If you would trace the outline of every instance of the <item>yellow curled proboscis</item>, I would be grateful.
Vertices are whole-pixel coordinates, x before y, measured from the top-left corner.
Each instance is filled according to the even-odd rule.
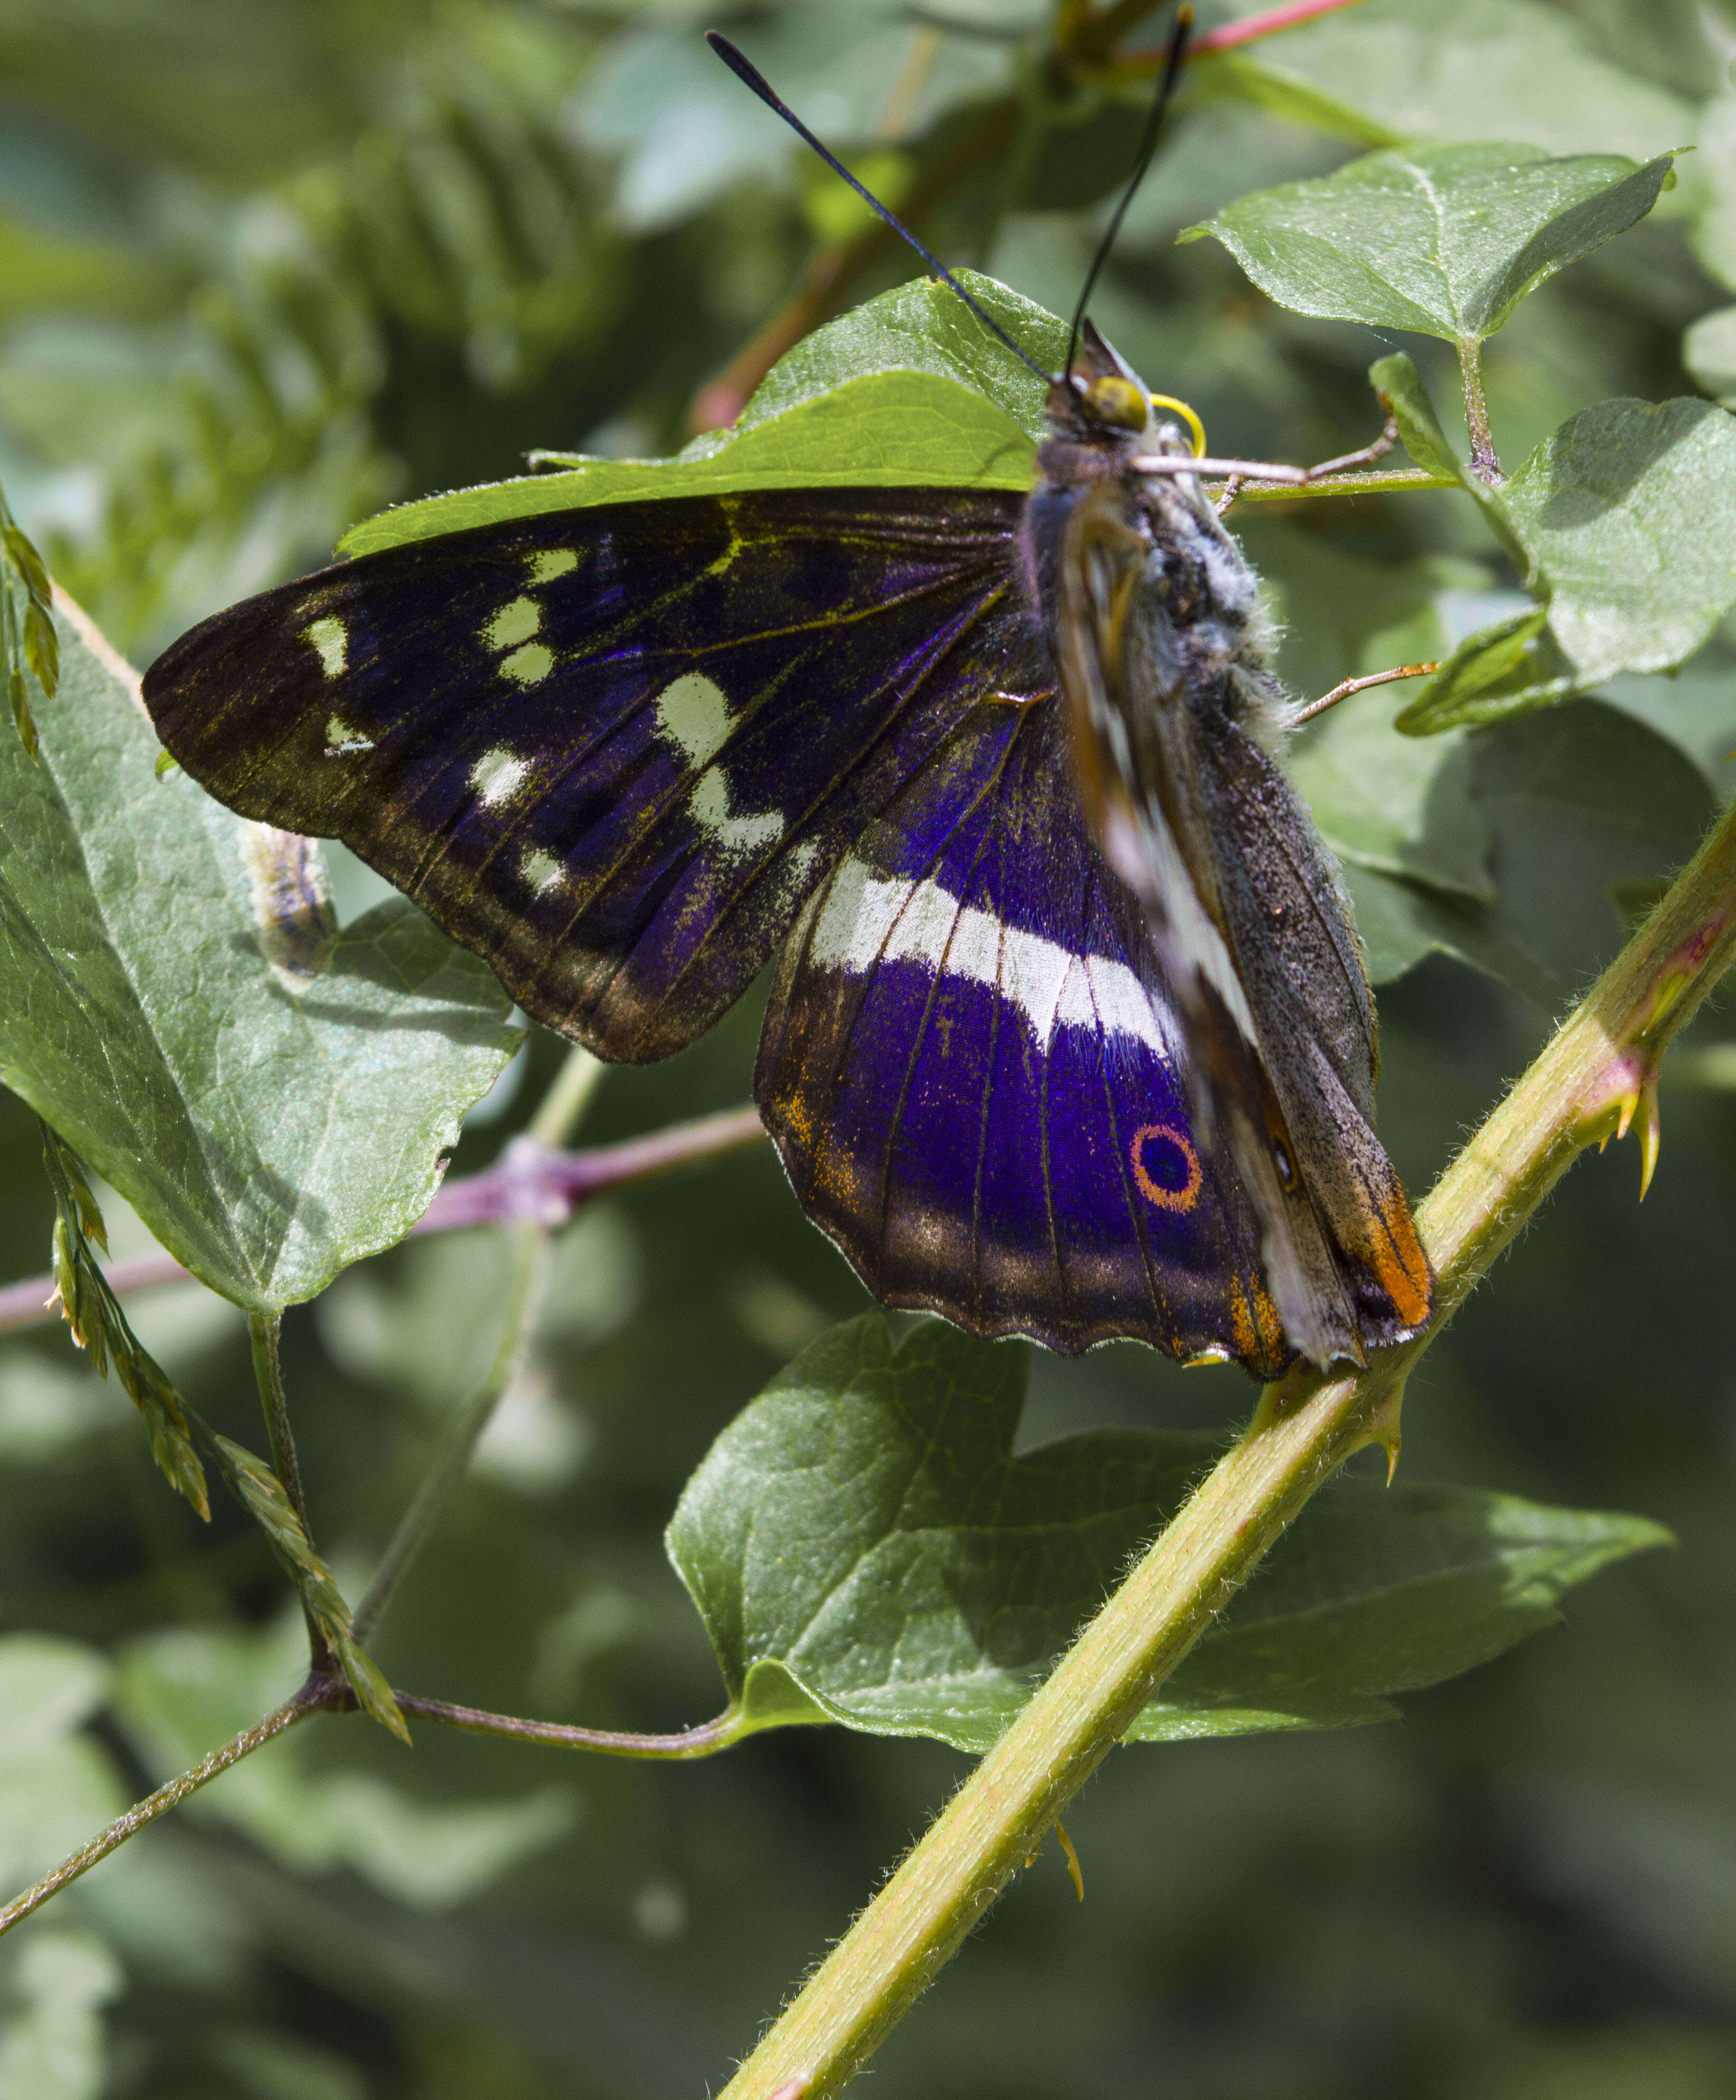
[[[1148,398],[1154,407],[1170,409],[1177,412],[1187,424],[1192,437],[1195,457],[1203,457],[1208,450],[1205,434],[1202,422],[1190,404],[1174,397],[1154,392]]]

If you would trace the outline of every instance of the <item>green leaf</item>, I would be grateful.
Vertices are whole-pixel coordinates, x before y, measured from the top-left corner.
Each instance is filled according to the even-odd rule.
[[[1345,870],[1372,978],[1390,981],[1433,951],[1447,952],[1496,977],[1540,1008],[1556,1012],[1610,958],[1624,933],[1612,893],[1672,875],[1695,849],[1716,807],[1704,773],[1681,749],[1634,717],[1598,700],[1581,699],[1467,736],[1473,800],[1488,827],[1498,898],[1488,907],[1352,862]],[[1612,898],[1607,911],[1587,907],[1597,898]]]
[[[155,779],[156,741],[134,699],[135,681],[92,629],[63,617],[64,690],[44,731],[39,767],[8,742],[0,758],[0,1075],[129,1200],[163,1245],[212,1289],[249,1310],[268,1312],[316,1294],[344,1265],[400,1239],[430,1200],[464,1111],[483,1094],[523,1038],[507,1025],[510,1004],[485,964],[453,946],[405,901],[386,904],[333,937],[317,848],[234,818],[183,776]]]
[[[95,1742],[79,1731],[108,1698],[111,1673],[106,1659],[89,1648],[50,1636],[17,1632],[0,1638],[0,1882],[9,1895],[69,1855],[125,1808],[126,1800],[108,1758]]]
[[[702,436],[671,461],[588,460],[565,471],[521,478],[408,504],[355,527],[339,549],[350,556],[498,520],[602,503],[774,488],[966,485],[1024,490],[1030,483],[1033,451],[1042,430],[1043,383],[986,330],[947,287],[923,279],[867,302],[803,340],[768,376],[733,432]],[[962,278],[989,311],[1039,361],[1053,366],[1064,353],[1066,324],[990,280],[967,271]]]
[[[1657,406],[1632,399],[1604,402],[1572,417],[1540,446],[1498,493],[1499,508],[1524,558],[1526,587],[1540,602],[1540,612],[1504,620],[1469,638],[1398,719],[1402,730],[1421,735],[1463,723],[1488,721],[1584,690],[1620,673],[1673,669],[1704,643],[1736,598],[1736,417],[1711,403],[1683,397]]]
[[[1212,236],[1229,249],[1258,286],[1279,303],[1309,315],[1428,333],[1456,343],[1478,341],[1500,329],[1525,297],[1550,276],[1629,227],[1650,209],[1672,165],[1667,153],[1640,167],[1619,154],[1551,158],[1523,145],[1488,143],[1374,152],[1325,177],[1255,192],[1179,236],[1184,240]]]
[[[1736,304],[1720,308],[1697,320],[1685,333],[1682,345],[1682,361],[1694,378],[1707,393],[1717,396],[1726,408],[1736,404]]]
[[[1505,510],[1501,495],[1467,470],[1447,441],[1423,380],[1410,355],[1400,351],[1377,360],[1369,368],[1370,382],[1381,402],[1397,421],[1401,441],[1417,465],[1441,477],[1455,479],[1482,508],[1486,521],[1515,561],[1523,567],[1527,558]]]
[[[1728,90],[1706,104],[1699,130],[1695,190],[1701,205],[1694,229],[1694,245],[1706,267],[1721,284],[1736,289],[1736,90]]]
[[[103,1941],[90,1933],[48,1932],[14,1943],[0,1964],[0,2100],[97,2100],[108,2081],[102,2008],[121,1994],[126,1981],[119,1964]]]
[[[292,1729],[246,1758],[187,1804],[194,1815],[215,1818],[245,1832],[283,1864],[305,1874],[347,1864],[388,1894],[421,1910],[443,1910],[471,1897],[515,1864],[557,1842],[577,1821],[580,1804],[570,1788],[553,1784],[511,1799],[425,1800],[365,1771],[331,1768],[317,1748],[314,1730]],[[167,1780],[284,1701],[306,1668],[306,1646],[298,1617],[259,1631],[173,1630],[137,1642],[121,1657],[116,1710],[143,1762],[155,1777]]]
[[[1331,15],[1196,68],[1211,90],[1249,100],[1283,118],[1370,146],[1494,138],[1515,139],[1553,154],[1619,152],[1642,160],[1684,143],[1694,135],[1694,110],[1684,100],[1602,59],[1580,25],[1541,0],[1460,0],[1448,10],[1434,0],[1368,0],[1352,11]]]
[[[1456,726],[1485,725],[1571,695],[1582,686],[1577,673],[1553,639],[1547,610],[1539,607],[1496,622],[1462,642],[1419,695],[1399,716],[1396,725],[1405,734],[1424,738]]]
[[[1496,891],[1488,868],[1490,831],[1486,814],[1474,797],[1470,758],[1463,739],[1410,739],[1396,733],[1389,717],[1372,706],[1358,707],[1354,697],[1322,718],[1289,753],[1289,770],[1340,860],[1482,902],[1493,902]]]
[[[708,1630],[730,1696],[750,1728],[832,1720],[875,1734],[933,1736],[971,1751],[990,1745],[1140,1547],[1161,1529],[1221,1448],[1212,1436],[1119,1429],[1076,1436],[1013,1457],[1028,1360],[1022,1344],[985,1345],[936,1321],[920,1323],[896,1350],[883,1318],[873,1314],[835,1329],[800,1355],[721,1435],[688,1485],[668,1533],[668,1549]],[[1667,1539],[1659,1528],[1637,1518],[1560,1511],[1470,1490],[1346,1482],[1315,1501],[1130,1732],[1145,1740],[1355,1723],[1390,1717],[1387,1694],[1435,1683],[1495,1655],[1553,1620],[1558,1595],[1608,1562]]]

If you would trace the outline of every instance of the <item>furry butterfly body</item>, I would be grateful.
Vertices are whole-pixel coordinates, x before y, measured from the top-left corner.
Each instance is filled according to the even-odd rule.
[[[1190,483],[1155,488],[1130,465],[1130,432],[1098,427],[1061,402],[1036,490],[779,490],[612,504],[491,524],[364,556],[231,609],[182,638],[148,673],[145,695],[167,748],[223,801],[285,829],[340,837],[493,966],[526,1010],[610,1059],[655,1059],[692,1041],[778,956],[755,1090],[800,1198],[885,1302],[932,1308],[982,1334],[1024,1333],[1064,1350],[1131,1335],[1183,1357],[1232,1356],[1266,1376],[1298,1351],[1321,1362],[1412,1331],[1427,1315],[1428,1280],[1397,1182],[1372,1135],[1372,1016],[1345,906],[1323,848],[1251,726],[1267,691],[1250,624],[1252,578]]]

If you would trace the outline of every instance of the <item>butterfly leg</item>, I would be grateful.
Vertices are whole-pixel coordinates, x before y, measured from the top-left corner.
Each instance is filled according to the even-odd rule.
[[[1369,444],[1356,451],[1332,459],[1305,470],[1306,478],[1311,481],[1345,470],[1370,465],[1386,455],[1398,442],[1399,433],[1396,417],[1388,414],[1381,435]]]
[[[1322,696],[1290,712],[1284,718],[1284,727],[1293,729],[1319,716],[1356,692],[1375,686],[1434,674],[1442,668],[1439,660],[1399,666],[1359,677],[1345,680]]]

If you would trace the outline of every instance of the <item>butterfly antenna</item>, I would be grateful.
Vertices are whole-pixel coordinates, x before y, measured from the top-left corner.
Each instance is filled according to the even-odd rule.
[[[1161,135],[1164,117],[1174,90],[1195,19],[1194,7],[1184,2],[1179,9],[1165,66],[1149,112],[1131,173],[1091,264],[1072,320],[1064,371],[1070,373],[1088,303],[1104,265],[1117,240],[1123,218],[1148,169]]]
[[[901,221],[848,170],[782,99],[744,55],[726,38],[716,30],[707,30],[705,38],[719,57],[767,107],[782,119],[872,210],[891,230],[901,237],[942,281],[950,288],[990,333],[1046,383],[1053,384],[1055,377],[1010,335]]]

